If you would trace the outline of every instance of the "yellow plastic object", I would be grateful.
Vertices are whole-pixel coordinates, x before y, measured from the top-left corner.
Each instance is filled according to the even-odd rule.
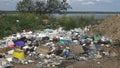
[[[14,57],[20,59],[24,59],[25,57],[25,55],[23,51],[14,51],[12,55]]]

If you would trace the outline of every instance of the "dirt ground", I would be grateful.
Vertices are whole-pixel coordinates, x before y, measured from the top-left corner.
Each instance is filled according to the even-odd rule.
[[[113,41],[118,41],[119,40],[120,42],[120,35],[119,37],[120,33],[120,14],[117,14],[117,15],[106,18],[102,21],[103,22],[98,25],[94,26],[90,29],[91,33],[95,34],[99,34],[112,38]]]
[[[84,61],[75,61],[77,62],[71,61],[67,61],[63,63],[58,67],[56,68],[120,68],[120,60],[110,59],[112,60],[103,61],[99,62],[89,61],[88,62]],[[36,64],[31,64],[25,65],[21,64],[18,64],[14,65],[14,68],[36,68]]]
[[[83,62],[85,61],[81,62],[76,62],[71,65],[69,65],[65,68],[120,68],[120,60],[107,60],[109,61],[101,62]]]

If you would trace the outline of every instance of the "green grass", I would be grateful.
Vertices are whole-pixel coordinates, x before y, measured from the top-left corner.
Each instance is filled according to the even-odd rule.
[[[57,17],[57,18],[52,15],[37,15],[33,13],[20,13],[16,14],[7,14],[3,16],[0,17],[0,38],[7,36],[14,33],[20,32],[25,29],[36,30],[42,30],[46,28],[51,28],[55,29],[59,27],[59,25],[63,27],[65,30],[69,30],[75,28],[81,27],[82,28],[90,24],[99,23],[97,22],[102,20],[101,19],[97,19],[92,16],[93,17],[88,17],[76,16],[78,17],[72,16],[67,16]],[[50,24],[46,25],[43,25],[43,21],[44,19],[48,19]],[[16,22],[16,20],[19,20],[19,22]]]

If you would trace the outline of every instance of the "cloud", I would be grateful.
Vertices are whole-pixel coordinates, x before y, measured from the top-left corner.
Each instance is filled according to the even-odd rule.
[[[94,5],[96,3],[91,1],[87,1],[85,2],[81,2],[82,5]]]
[[[102,0],[96,0],[96,2],[100,2]]]
[[[99,3],[109,3],[113,1],[111,0],[74,0],[73,2],[76,3],[78,2],[79,4],[84,5],[93,5]],[[72,0],[68,0],[71,1],[72,2]]]
[[[94,0],[97,2],[112,2],[112,0]]]
[[[79,1],[85,1],[83,0],[76,0]]]

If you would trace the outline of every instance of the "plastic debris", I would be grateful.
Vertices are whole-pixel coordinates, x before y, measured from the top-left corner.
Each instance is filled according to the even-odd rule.
[[[93,35],[87,34],[88,29],[86,28],[83,30],[79,28],[76,28],[72,30],[68,31],[66,31],[61,28],[55,30],[51,29],[46,29],[42,31],[34,32],[34,33],[28,29],[24,30],[23,33],[20,33],[14,34],[11,36],[7,38],[4,39],[8,41],[4,41],[0,42],[1,45],[0,46],[1,49],[7,48],[7,47],[11,49],[4,51],[6,52],[5,55],[0,54],[0,59],[5,57],[6,61],[1,61],[2,65],[0,65],[2,67],[13,66],[11,65],[10,65],[6,62],[13,63],[21,63],[25,65],[33,63],[36,63],[36,68],[47,68],[45,67],[53,68],[57,68],[55,67],[59,65],[65,60],[70,60],[85,61],[89,61],[89,57],[91,57],[95,59],[100,59],[104,57],[105,56],[109,56],[114,57],[119,55],[115,52],[110,52],[109,48],[113,46],[108,42],[111,42],[110,39],[104,36],[101,36],[98,34]],[[100,62],[97,62],[97,64],[100,64]]]

